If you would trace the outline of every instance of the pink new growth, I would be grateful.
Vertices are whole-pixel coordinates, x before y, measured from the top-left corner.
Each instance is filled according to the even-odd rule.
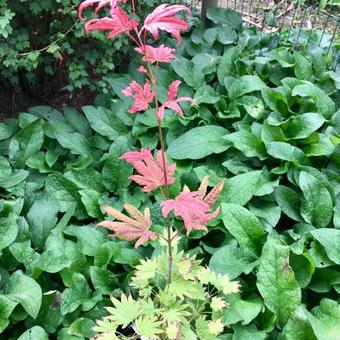
[[[166,200],[161,203],[163,217],[167,217],[169,213],[173,210],[175,214],[175,216],[179,216],[183,219],[185,227],[187,230],[187,235],[193,230],[208,230],[204,224],[208,223],[211,219],[209,214],[210,208],[209,204],[205,202],[199,198],[199,192],[182,192],[174,199]]]
[[[128,14],[118,7],[115,7],[111,12],[111,17],[106,17],[99,19],[92,19],[86,22],[85,27],[86,32],[93,30],[105,30],[110,31],[107,38],[112,38],[117,36],[122,33],[127,32],[138,26],[137,22],[130,20]]]
[[[181,84],[181,81],[177,80],[173,82],[169,86],[168,90],[167,99],[163,104],[158,110],[157,115],[161,121],[164,117],[164,111],[166,108],[171,109],[178,113],[181,117],[185,114],[181,108],[178,103],[182,101],[188,101],[192,103],[194,103],[193,99],[189,97],[180,97],[176,99],[178,92],[179,85]]]
[[[149,45],[145,45],[144,48],[138,47],[134,49],[139,53],[143,55],[143,59],[142,60],[150,63],[159,62],[167,62],[165,63],[171,62],[171,60],[176,58],[174,54],[173,54],[176,50],[171,48],[165,47],[163,44],[158,47],[153,47]]]
[[[140,151],[132,152],[127,152],[120,158],[125,160],[130,163],[134,167],[138,174],[128,177],[143,187],[142,191],[146,192],[150,192],[155,190],[158,188],[167,184],[173,184],[175,180],[174,175],[176,164],[168,165],[166,155],[163,163],[162,152],[160,151],[157,152],[157,157],[155,160],[149,149],[141,149]],[[165,164],[166,169],[163,169],[163,164]],[[166,174],[167,183],[165,178],[164,173]]]
[[[102,8],[110,4],[111,9],[115,8],[119,2],[125,2],[128,0],[84,0],[80,5],[78,11],[78,15],[79,19],[82,19],[82,12],[88,7],[93,6],[96,4],[98,4],[95,10],[95,14],[96,13]]]
[[[174,16],[179,12],[182,11],[188,12],[186,13],[191,14],[190,10],[186,6],[182,5],[174,5],[162,4],[156,8],[153,12],[146,17],[143,28],[151,33],[156,41],[159,37],[158,30],[162,30],[166,31],[172,35],[176,38],[179,45],[181,42],[181,37],[179,32],[184,31],[188,29],[188,24],[184,20]]]
[[[129,86],[122,91],[124,95],[129,97],[130,96],[134,97],[134,103],[132,107],[130,108],[129,112],[132,113],[145,110],[149,107],[149,103],[154,99],[154,94],[151,90],[150,84],[148,80],[147,80],[144,86],[145,87],[143,87],[135,81],[132,81]]]
[[[106,228],[115,232],[112,236],[120,238],[129,241],[133,240],[138,239],[135,245],[136,248],[145,243],[150,239],[154,240],[157,238],[157,234],[148,230],[151,228],[150,210],[146,208],[143,215],[137,208],[129,204],[125,204],[124,208],[128,213],[132,217],[128,217],[128,216],[111,207],[107,206],[104,207],[104,211],[109,215],[115,218],[118,221],[101,221],[98,225]]]

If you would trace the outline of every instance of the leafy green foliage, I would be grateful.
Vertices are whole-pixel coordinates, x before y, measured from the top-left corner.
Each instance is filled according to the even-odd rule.
[[[182,82],[180,94],[194,96],[199,104],[190,108],[182,106],[186,114],[179,119],[170,112],[165,113],[166,142],[169,156],[177,162],[176,179],[179,184],[170,187],[171,198],[175,197],[183,184],[195,191],[204,176],[210,175],[210,186],[224,179],[225,185],[218,203],[222,203],[222,214],[208,226],[209,232],[200,240],[203,232],[197,231],[178,244],[179,250],[195,254],[216,273],[241,281],[240,295],[222,297],[230,306],[217,318],[230,325],[221,337],[227,339],[259,339],[284,337],[288,339],[336,339],[339,325],[337,295],[340,291],[339,219],[340,213],[339,144],[338,79],[329,69],[329,59],[317,51],[295,51],[275,45],[275,36],[258,35],[253,29],[242,29],[239,15],[229,10],[213,10],[208,15],[211,21],[205,31],[198,26],[182,43],[178,60],[159,72],[159,97],[164,101],[167,86],[180,75]],[[118,157],[132,148],[148,147],[153,150],[157,147],[158,131],[152,111],[137,117],[128,113],[129,102],[120,95],[125,80],[135,76],[132,71],[110,81],[110,95],[98,97],[94,106],[83,108],[84,114],[68,108],[61,112],[49,107],[36,107],[0,124],[0,201],[1,259],[0,329],[4,338],[33,338],[85,339],[93,336],[94,321],[106,316],[110,295],[117,302],[123,293],[126,298],[132,294],[127,284],[132,270],[145,257],[157,258],[163,250],[154,243],[136,251],[128,242],[108,238],[105,230],[94,225],[103,218],[101,206],[108,203],[120,211],[125,202],[140,208],[150,207],[154,228],[162,231],[158,194],[145,195],[128,179],[133,169]],[[170,295],[183,302],[202,293],[194,284],[183,284],[185,271],[183,267]],[[151,314],[134,319],[135,325],[149,336],[161,327]],[[194,328],[201,339],[214,339],[205,319],[197,318]],[[147,280],[152,267],[143,263],[142,270],[137,270],[140,280]],[[130,310],[121,314],[121,324],[130,323],[132,314]],[[173,308],[167,317],[181,316],[184,310]],[[110,332],[115,324],[104,320],[100,326]],[[153,274],[152,279],[160,288],[165,281]],[[143,310],[156,312],[154,307],[143,303]],[[209,327],[214,333],[220,329],[217,321]],[[183,325],[183,332],[194,338],[190,328]],[[167,331],[172,335],[178,328],[171,327]],[[130,71],[136,67],[132,57]],[[147,294],[153,286],[149,286],[142,292]]]

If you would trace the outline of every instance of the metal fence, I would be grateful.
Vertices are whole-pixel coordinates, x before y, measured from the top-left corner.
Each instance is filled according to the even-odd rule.
[[[304,46],[310,47],[317,46],[322,48],[326,53],[331,55],[333,62],[333,66],[336,70],[340,65],[340,6],[335,6],[335,2],[339,3],[339,0],[330,0],[325,10],[318,9],[317,5],[307,4],[307,0],[302,4],[295,1],[257,0],[219,0],[215,1],[218,7],[230,8],[241,13],[244,23],[250,26],[255,26],[261,33],[268,34],[275,34],[282,41],[290,44],[297,48]],[[201,12],[203,3],[207,0],[189,0],[189,5]]]

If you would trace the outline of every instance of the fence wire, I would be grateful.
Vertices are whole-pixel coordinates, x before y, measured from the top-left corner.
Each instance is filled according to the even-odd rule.
[[[243,20],[246,25],[253,26],[257,28],[259,32],[266,34],[276,34],[281,42],[292,44],[296,48],[303,46],[311,47],[315,46],[323,48],[324,52],[331,55],[333,62],[333,66],[336,70],[340,65],[340,7],[333,5],[337,0],[329,0],[326,10],[321,10],[315,5],[309,5],[305,2],[301,4],[291,1],[263,0],[218,0],[218,7],[229,8],[239,12],[242,16]],[[189,5],[199,11],[202,9],[202,0],[189,0]]]

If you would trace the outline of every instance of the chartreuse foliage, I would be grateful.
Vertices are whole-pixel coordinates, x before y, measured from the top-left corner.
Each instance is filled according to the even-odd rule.
[[[229,10],[214,10],[207,13],[210,20],[206,29],[198,27],[185,39],[172,66],[160,69],[158,90],[160,101],[166,100],[166,88],[175,79],[182,79],[180,95],[194,97],[199,104],[190,108],[186,102],[182,106],[186,114],[179,119],[170,111],[165,112],[164,122],[168,156],[177,161],[176,182],[195,190],[204,176],[210,175],[210,186],[224,180],[225,184],[220,199],[223,211],[211,224],[207,234],[196,230],[178,244],[178,251],[191,251],[188,261],[195,262],[194,255],[213,271],[241,282],[240,294],[224,297],[230,306],[223,311],[222,322],[229,325],[219,339],[336,339],[339,333],[340,256],[339,246],[340,214],[339,142],[340,126],[338,103],[339,77],[329,68],[330,60],[317,49],[294,51],[288,46],[276,46],[275,36],[258,35],[254,30],[241,28],[241,17]],[[127,283],[131,275],[132,266],[141,265],[146,276],[152,263],[160,258],[162,250],[154,244],[136,249],[128,242],[108,238],[105,229],[94,227],[98,220],[103,220],[102,205],[109,204],[120,210],[126,202],[140,208],[150,207],[154,228],[162,231],[158,195],[145,195],[127,177],[132,174],[132,166],[118,158],[135,146],[155,149],[157,145],[157,124],[152,111],[137,116],[127,113],[132,103],[120,93],[135,78],[135,65],[132,61],[130,74],[118,76],[111,83],[112,91],[108,97],[99,96],[94,106],[83,107],[84,115],[68,107],[61,113],[49,107],[36,107],[0,124],[0,194],[1,266],[0,321],[1,337],[8,339],[43,339],[57,337],[61,340],[91,338],[94,334],[95,321],[108,315],[104,307],[112,306],[108,296],[120,299],[122,292],[131,306],[138,305],[143,297],[127,291]],[[145,328],[146,315],[136,315],[134,327]],[[171,196],[175,197],[181,189],[177,184],[169,188]],[[194,327],[206,331],[206,320]],[[159,295],[163,287],[156,275]],[[147,255],[153,259],[140,263]],[[159,315],[155,308],[152,315]]]
[[[223,332],[224,326],[222,321],[223,313],[227,306],[224,297],[238,292],[239,288],[238,282],[230,281],[227,275],[217,274],[204,267],[194,257],[186,257],[182,252],[178,252],[175,245],[173,252],[172,280],[170,284],[164,285],[167,279],[168,271],[168,256],[165,250],[158,256],[149,260],[143,261],[136,268],[131,285],[138,293],[138,297],[121,295],[120,301],[112,297],[114,308],[108,307],[109,316],[99,321],[94,330],[101,333],[98,339],[113,339],[126,338],[115,335],[119,327],[125,328],[132,323],[138,335],[145,337],[168,339],[174,339],[181,337],[188,339],[218,339],[218,335]]]

